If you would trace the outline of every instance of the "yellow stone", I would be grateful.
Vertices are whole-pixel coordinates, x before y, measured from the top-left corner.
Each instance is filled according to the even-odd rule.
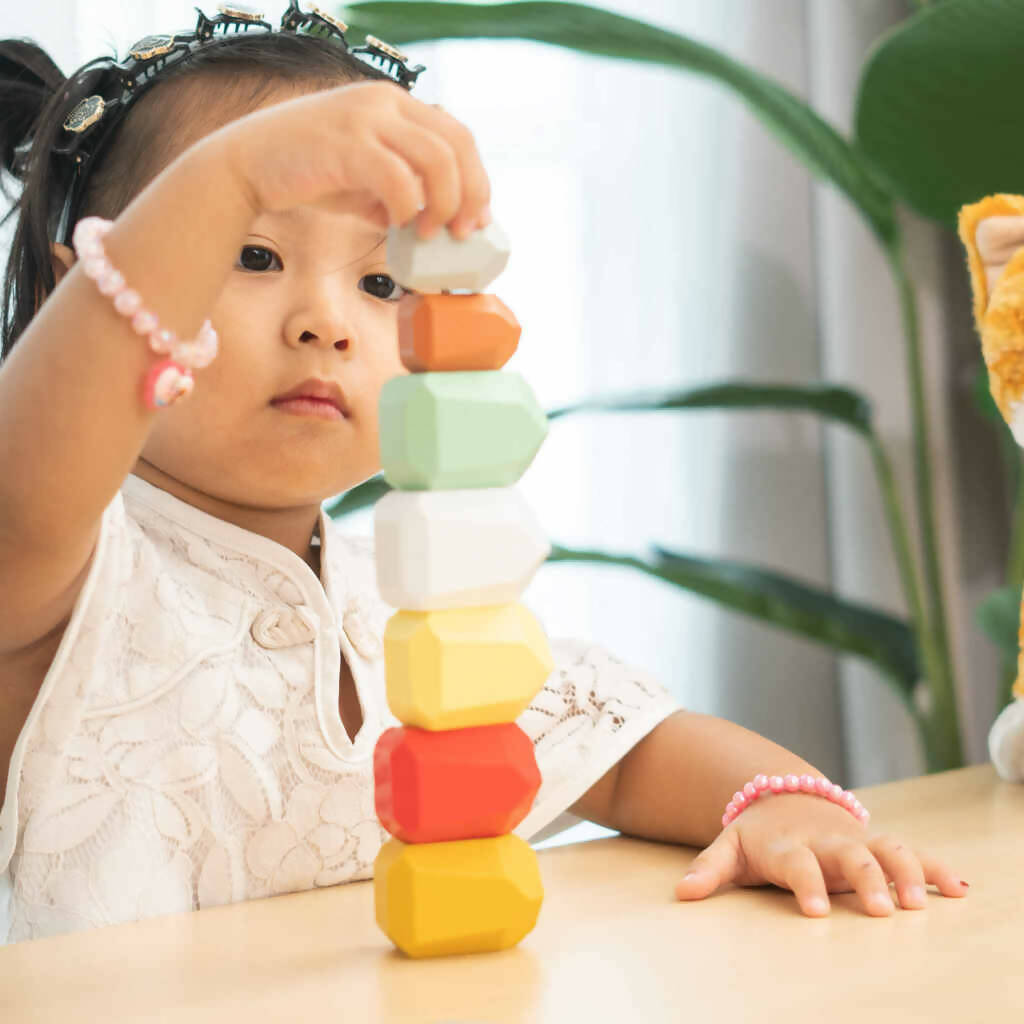
[[[392,712],[402,723],[431,730],[445,730],[515,721],[542,687],[554,667],[544,629],[523,604],[515,603],[422,612],[399,609],[388,621],[384,636],[387,700]]]
[[[392,837],[379,851],[374,864],[375,919],[384,933],[407,955],[417,958],[498,951],[514,946],[535,926],[544,896],[536,855],[528,843],[511,833],[503,836],[438,843],[406,844]]]

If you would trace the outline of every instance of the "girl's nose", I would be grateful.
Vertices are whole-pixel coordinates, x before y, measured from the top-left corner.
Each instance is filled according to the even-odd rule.
[[[300,342],[309,343],[321,340],[319,336],[310,331],[304,331],[300,338]],[[340,351],[343,351],[349,348],[349,339],[343,337],[333,342],[333,347]]]

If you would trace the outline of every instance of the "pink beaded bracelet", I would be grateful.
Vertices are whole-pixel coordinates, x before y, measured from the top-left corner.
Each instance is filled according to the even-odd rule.
[[[90,215],[78,221],[73,232],[72,243],[78,257],[82,260],[83,272],[95,281],[100,292],[111,298],[116,311],[130,318],[135,333],[148,338],[151,351],[171,357],[159,361],[148,370],[143,379],[143,401],[148,408],[157,409],[170,405],[192,392],[195,383],[190,368],[202,368],[210,364],[218,352],[218,337],[209,319],[204,322],[196,338],[192,340],[179,340],[173,331],[160,327],[156,315],[142,308],[142,299],[138,292],[128,287],[122,274],[113,267],[107,258],[102,239],[109,231],[114,222]]]
[[[745,784],[742,790],[736,792],[727,806],[721,822],[724,827],[737,817],[742,811],[764,793],[800,792],[823,797],[847,809],[865,825],[869,822],[870,815],[853,793],[822,777],[817,777],[807,774],[799,776],[790,774],[783,777],[758,774],[752,781]]]

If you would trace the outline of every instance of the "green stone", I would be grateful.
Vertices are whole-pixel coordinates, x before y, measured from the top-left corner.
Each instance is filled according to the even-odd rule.
[[[472,489],[510,486],[519,479],[532,462],[548,431],[547,419],[528,384],[518,373],[505,371],[419,373],[391,378],[383,387],[379,403],[379,432],[381,463],[387,483],[404,490]]]

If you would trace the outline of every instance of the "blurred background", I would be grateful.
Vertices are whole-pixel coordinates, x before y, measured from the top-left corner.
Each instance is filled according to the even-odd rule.
[[[509,267],[492,287],[524,326],[519,351],[507,367],[524,375],[546,410],[621,391],[691,389],[721,380],[842,384],[872,399],[875,432],[887,451],[915,537],[911,406],[898,293],[878,239],[844,194],[811,174],[748,105],[714,79],[672,67],[591,54],[527,39],[397,40],[365,13],[368,29],[426,66],[413,95],[443,106],[472,129],[492,180],[494,215],[512,240]],[[814,414],[710,409],[681,412],[571,415],[558,419],[521,486],[554,543],[641,556],[650,545],[769,569],[903,619],[907,610],[870,452],[852,431]],[[731,719],[788,747],[844,786],[862,786],[923,773],[927,767],[911,714],[875,664],[626,567],[560,562],[543,565],[524,597],[552,635],[587,637],[659,678],[687,708]],[[996,428],[977,411],[972,392],[979,360],[962,251],[949,229],[902,206],[895,211],[916,287],[937,531],[964,764],[987,760],[986,733],[1004,700],[1001,654],[975,623],[975,607],[1004,580],[1008,542],[1007,489]],[[858,81],[875,44],[924,5],[890,0],[619,0],[600,7],[704,43],[785,87],[844,136],[851,137]],[[181,0],[37,0],[0,15],[2,33],[38,40],[66,74],[101,53],[120,56],[143,35],[195,27],[194,4]],[[349,516],[345,528],[372,533],[372,511]],[[259,7],[275,26],[287,3],[277,0]],[[321,8],[350,22],[343,7],[321,0]],[[579,826],[572,836],[607,834],[595,826]],[[5,260],[10,229],[0,239]]]

